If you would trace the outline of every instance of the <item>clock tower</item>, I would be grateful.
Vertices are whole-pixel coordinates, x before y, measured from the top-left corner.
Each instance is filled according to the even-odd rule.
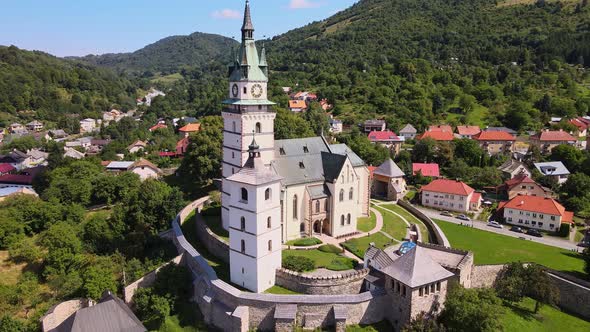
[[[222,217],[223,227],[227,229],[229,225],[229,207],[225,205],[229,200],[231,191],[226,187],[227,183],[226,179],[241,170],[249,157],[249,145],[255,137],[259,147],[260,159],[265,165],[269,165],[274,155],[274,122],[276,114],[271,107],[276,104],[267,99],[268,68],[264,46],[260,54],[258,53],[254,38],[254,27],[252,23],[249,0],[246,0],[241,43],[238,51],[234,55],[233,63],[229,67],[229,90],[228,98],[224,101],[222,115],[224,122],[223,157],[222,168]]]

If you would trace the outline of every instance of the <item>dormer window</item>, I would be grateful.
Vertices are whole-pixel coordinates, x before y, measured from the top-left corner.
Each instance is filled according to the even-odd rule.
[[[299,168],[301,169],[305,169],[305,166],[303,162],[299,162]]]

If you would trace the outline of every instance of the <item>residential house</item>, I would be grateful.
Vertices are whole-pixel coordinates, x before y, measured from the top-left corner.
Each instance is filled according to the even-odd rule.
[[[481,132],[481,128],[478,126],[457,126],[457,134],[459,138],[470,139],[474,136],[479,134]]]
[[[405,140],[415,139],[417,132],[416,128],[415,128],[410,124],[408,124],[402,128],[399,132],[400,136],[404,137]]]
[[[371,119],[373,120],[368,120],[364,122],[363,126],[363,130],[365,133],[369,133],[375,131],[385,131],[386,129],[386,122],[383,120]]]
[[[578,129],[573,133],[571,134],[576,135],[579,137],[583,137],[587,136],[588,129],[590,126],[590,119],[583,117],[579,117],[570,120],[569,123],[575,126]]]
[[[33,181],[33,176],[25,174],[6,174],[1,176],[0,177],[0,188],[12,187],[13,188],[22,188],[33,189],[32,185]]]
[[[134,163],[133,161],[112,161],[106,166],[106,170],[109,172],[117,173],[124,172],[128,171],[130,168]]]
[[[505,193],[508,198],[511,199],[519,195],[523,195],[545,197],[553,197],[554,193],[549,189],[542,186],[525,174],[522,174],[508,180],[499,188],[502,193]]]
[[[431,125],[430,127],[429,125],[428,131],[437,132],[435,131],[442,132],[448,132],[453,133],[453,130],[451,126],[449,125]]]
[[[198,121],[197,118],[193,117],[186,116],[181,118],[186,124],[190,124],[195,123]]]
[[[179,131],[180,133],[186,135],[184,136],[189,136],[190,134],[195,133],[199,131],[201,127],[201,124],[199,123],[190,123],[192,124],[188,124],[179,129]]]
[[[416,137],[417,140],[420,140],[428,138],[432,139],[438,142],[450,142],[454,140],[454,136],[452,132],[453,131],[426,131],[426,132]]]
[[[531,143],[539,147],[542,153],[549,154],[553,148],[559,145],[576,145],[577,139],[568,133],[562,130],[556,131],[545,130],[537,134],[530,137]]]
[[[145,150],[147,146],[147,142],[141,141],[142,140],[138,140],[126,148],[129,152],[130,153],[136,153],[140,151],[144,151]]]
[[[79,151],[73,148],[69,147],[65,147],[64,150],[64,158],[66,157],[70,158],[77,159],[77,160],[82,159],[85,157],[85,153]]]
[[[151,132],[153,132],[159,129],[167,129],[168,127],[167,125],[162,123],[159,123],[153,126],[148,129]]]
[[[49,156],[49,154],[45,152],[38,149],[32,149],[26,152],[26,154],[28,158],[26,159],[24,165],[23,163],[24,168],[30,168],[40,166],[46,166],[47,164],[47,160]]]
[[[26,126],[27,130],[35,132],[39,132],[39,131],[43,130],[44,126],[40,121],[35,120],[26,124]]]
[[[292,88],[290,87],[282,87],[283,92],[288,95],[290,95],[292,91]]]
[[[300,100],[309,102],[314,101],[316,101],[318,98],[316,94],[310,92],[304,91],[303,92],[299,92],[293,95],[291,95],[291,99],[294,100]]]
[[[503,174],[505,178],[511,179],[515,177],[523,174],[529,177],[533,176],[529,170],[528,170],[525,164],[519,161],[513,159],[509,159],[498,168]]]
[[[19,123],[12,123],[8,128],[10,133],[13,133],[20,132],[27,129],[21,124]]]
[[[100,131],[100,126],[101,122],[102,121],[89,118],[81,120],[80,121],[80,133],[82,134],[89,133],[93,133],[99,131]]]
[[[190,140],[188,137],[184,137],[176,143],[176,155],[179,156],[184,156],[184,155],[187,151],[190,144]]]
[[[373,196],[380,197],[393,201],[396,201],[403,198],[407,190],[405,178],[405,174],[390,158],[376,169],[372,171],[372,188],[371,192]]]
[[[22,187],[4,187],[0,188],[0,202],[4,201],[4,200],[10,196],[17,195],[27,195],[38,196],[38,194],[32,188]]]
[[[152,163],[147,160],[142,158],[134,163],[130,166],[129,171],[139,175],[141,180],[143,181],[151,178],[156,179],[162,175],[162,171],[156,166]]]
[[[475,192],[475,190],[463,182],[445,179],[436,179],[429,184],[421,188],[422,198],[422,205],[438,209],[461,212],[476,211],[481,207],[481,194]]]
[[[373,131],[368,135],[368,139],[373,143],[382,145],[386,147],[395,154],[398,154],[404,141],[404,137],[399,137],[393,132],[389,130],[383,131]]]
[[[0,156],[0,163],[5,163],[9,164],[17,170],[21,170],[27,167],[27,163],[28,163],[27,159],[29,158],[26,153],[22,152],[18,150],[14,149],[14,150],[9,152],[8,154]]]
[[[562,184],[566,182],[570,174],[569,170],[565,166],[562,162],[558,161],[553,162],[549,162],[535,163],[534,165],[543,175],[555,178],[558,184]]]
[[[326,112],[332,109],[333,107],[333,105],[329,103],[327,99],[323,99],[320,101],[320,105],[322,109]]]
[[[517,131],[514,130],[506,127],[488,127],[483,130],[485,132],[505,132],[514,136],[518,135]]]
[[[65,131],[61,129],[56,129],[58,130],[48,130],[45,137],[48,140],[63,141],[64,139],[68,137],[68,135]]]
[[[336,134],[342,133],[343,129],[343,122],[332,117],[331,117],[329,121],[330,127],[330,132]]]
[[[547,231],[558,231],[563,223],[573,224],[573,212],[566,211],[566,209],[554,199],[548,197],[520,195],[513,198],[509,202],[504,202],[499,205],[499,210],[504,212],[502,214],[507,224]]]
[[[506,153],[511,153],[515,142],[516,142],[516,137],[509,133],[504,131],[485,131],[473,136],[473,139],[477,140],[484,151],[485,151],[490,155],[494,155]]]
[[[436,178],[440,178],[440,172],[439,165],[435,163],[413,163],[412,166],[413,176],[416,176],[419,172],[422,176]]]
[[[12,165],[8,163],[0,163],[0,175],[10,174],[16,171],[16,168]]]
[[[307,104],[305,100],[289,100],[289,107],[290,111],[298,113],[301,112],[305,112],[307,109]]]

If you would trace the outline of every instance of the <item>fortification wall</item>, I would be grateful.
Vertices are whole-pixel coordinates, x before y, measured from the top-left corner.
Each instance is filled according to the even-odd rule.
[[[438,245],[442,245],[446,247],[450,247],[450,245],[446,239],[447,238],[440,234],[443,233],[438,226],[427,216],[410,204],[402,199],[398,201],[398,205],[404,208],[424,223],[429,233],[428,236],[428,242]],[[423,238],[422,241],[426,241]]]
[[[196,233],[198,238],[200,242],[207,250],[209,252],[226,263],[229,263],[229,244],[222,239],[210,230],[205,221],[199,213],[195,213],[196,223]]]
[[[500,264],[498,265],[482,265],[474,266],[472,270],[471,279],[471,288],[486,288],[493,287],[499,275],[502,271],[506,265]]]
[[[181,264],[181,261],[183,256],[179,255],[167,263],[152,271],[144,275],[144,276],[130,284],[123,289],[124,300],[128,305],[132,305],[132,299],[134,295],[138,288],[148,287],[152,286],[156,279],[156,275],[161,268],[171,263],[177,264]]]
[[[361,292],[364,279],[369,274],[369,269],[365,269],[357,271],[350,271],[335,275],[322,277],[318,276],[310,276],[284,269],[279,269],[276,274],[276,283],[277,285],[302,294],[325,295],[356,294]]]
[[[548,274],[555,283],[560,292],[559,306],[567,311],[588,319],[590,319],[590,283],[556,271],[548,271]]]

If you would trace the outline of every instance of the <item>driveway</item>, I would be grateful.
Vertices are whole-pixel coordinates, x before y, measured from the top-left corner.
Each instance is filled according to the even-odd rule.
[[[471,225],[475,228],[486,231],[516,238],[524,237],[528,240],[535,242],[568,250],[582,251],[583,248],[578,247],[573,243],[563,239],[554,238],[546,236],[542,238],[533,237],[525,234],[521,234],[509,231],[509,230],[505,224],[503,229],[499,229],[487,226],[485,222],[477,221],[466,222],[452,217],[448,217],[440,215],[440,211],[433,210],[414,205],[420,211],[432,219],[437,219],[450,222],[456,224]]]

